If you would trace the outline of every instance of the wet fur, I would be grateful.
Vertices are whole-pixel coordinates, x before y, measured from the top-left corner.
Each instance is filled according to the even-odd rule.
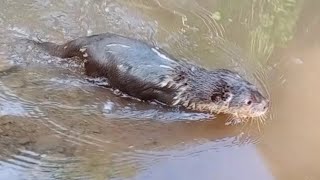
[[[176,59],[161,49],[141,41],[109,33],[77,38],[62,45],[46,42],[36,43],[50,53],[49,54],[63,58],[79,57],[84,61],[86,74],[92,77],[106,77],[111,86],[131,96],[144,100],[155,100],[171,106],[181,105],[189,109],[207,112],[216,113],[223,112],[238,115],[243,104],[238,104],[244,102],[242,94],[254,95],[258,103],[265,99],[254,86],[245,80],[238,74],[229,70],[223,69],[210,70]],[[247,111],[248,115],[255,113]]]

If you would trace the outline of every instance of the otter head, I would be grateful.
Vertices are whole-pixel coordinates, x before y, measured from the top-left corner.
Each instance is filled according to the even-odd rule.
[[[189,108],[191,109],[216,113],[221,113],[230,114],[234,116],[239,118],[243,118],[258,117],[264,115],[267,111],[269,107],[269,102],[255,86],[243,78],[238,74],[234,72],[222,69],[211,72],[211,76],[207,78],[207,83],[201,83],[207,86],[201,90],[202,92],[197,92],[197,98],[191,101]]]

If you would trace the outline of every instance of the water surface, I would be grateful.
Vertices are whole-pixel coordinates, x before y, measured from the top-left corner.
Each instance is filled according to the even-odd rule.
[[[320,25],[319,2],[314,0],[247,0],[243,1],[219,0],[208,1],[160,0],[143,1],[141,0],[101,1],[85,0],[23,0],[10,1],[4,0],[0,8],[0,179],[99,179],[204,179],[246,179],[260,180],[283,179],[300,179],[311,180],[320,178],[318,153],[320,149],[318,126],[319,90],[320,65],[318,60],[320,56],[319,35]],[[152,42],[179,58],[188,60],[208,68],[228,68],[239,72],[263,89],[272,102],[272,107],[264,125],[253,122],[235,126],[225,126],[226,119],[222,115],[213,120],[206,114],[188,112],[178,108],[168,108],[155,104],[144,103],[118,94],[108,89],[89,82],[82,72],[81,66],[77,63],[49,56],[18,40],[22,38],[47,40],[60,43],[79,37],[104,32],[111,32]]]

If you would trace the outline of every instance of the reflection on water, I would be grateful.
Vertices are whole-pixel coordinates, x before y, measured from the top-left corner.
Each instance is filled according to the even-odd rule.
[[[3,1],[0,10],[0,174],[0,179],[185,179],[320,179],[318,154],[319,148],[317,128],[317,110],[320,100],[317,95],[319,71],[319,39],[317,35],[320,29],[319,2],[311,0],[248,0],[240,1],[218,0],[211,1],[155,0],[150,1],[132,0],[111,1],[75,0],[60,1],[62,0]],[[225,117],[219,116],[214,120],[207,114],[188,112],[181,109],[164,107],[159,105],[144,103],[121,95],[87,81],[79,64],[47,55],[22,42],[17,38],[44,39],[60,43],[80,36],[100,33],[105,31],[151,41],[177,57],[186,59],[210,68],[221,67],[237,70],[265,90],[272,101],[272,110],[264,127],[253,122],[237,126],[225,126]]]

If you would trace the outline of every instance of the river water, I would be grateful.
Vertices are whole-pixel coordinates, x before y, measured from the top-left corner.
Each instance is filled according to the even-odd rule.
[[[22,0],[11,1],[3,0],[0,9],[0,179],[27,180],[88,179],[92,180],[119,179],[186,180],[190,179],[257,180],[285,179],[310,180],[320,179],[320,159],[318,154],[320,150],[319,111],[320,103],[319,88],[320,66],[320,39],[319,35],[320,27],[319,0],[246,0],[242,1],[220,0],[121,0],[117,1],[101,0]],[[182,109],[168,108],[155,104],[147,104],[118,94],[88,81],[77,63],[49,56],[44,52],[39,51],[20,40],[24,38],[46,40],[59,43],[79,37],[104,32],[110,32],[153,42],[178,58],[185,59],[209,68],[228,68],[239,72],[259,86],[271,100],[272,106],[264,125],[255,121],[233,126],[224,124],[226,119],[222,116],[212,119],[206,114],[187,112]]]

